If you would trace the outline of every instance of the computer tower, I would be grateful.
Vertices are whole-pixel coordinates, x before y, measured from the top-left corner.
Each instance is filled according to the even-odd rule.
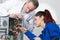
[[[9,17],[5,16],[0,16],[0,35],[2,38],[0,39],[5,40],[5,38],[8,33],[9,21]]]

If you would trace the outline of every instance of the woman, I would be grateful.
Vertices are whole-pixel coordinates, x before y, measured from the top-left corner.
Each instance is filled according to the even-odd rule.
[[[31,40],[59,40],[60,36],[60,30],[58,26],[55,22],[50,13],[48,10],[44,10],[46,11],[41,11],[37,12],[37,14],[35,16],[35,20],[34,20],[37,27],[41,27],[45,30],[42,31],[42,35],[41,33],[37,38],[36,35],[33,34],[25,28],[23,27],[17,27],[24,33],[25,33],[26,36]]]

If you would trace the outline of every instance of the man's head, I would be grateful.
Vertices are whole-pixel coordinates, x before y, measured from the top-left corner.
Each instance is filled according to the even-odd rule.
[[[37,8],[39,4],[38,1],[39,0],[28,0],[25,4],[23,8],[26,13],[28,13],[32,11]]]

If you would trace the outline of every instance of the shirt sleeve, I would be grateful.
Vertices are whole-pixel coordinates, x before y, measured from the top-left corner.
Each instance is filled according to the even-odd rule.
[[[34,34],[27,30],[25,33],[25,34],[30,40],[34,40],[34,39],[36,36]]]
[[[34,24],[32,19],[31,18],[32,22],[33,23],[30,23],[25,20],[23,22],[23,27],[24,27],[30,31],[32,32],[34,28]]]
[[[50,37],[47,29],[45,29],[41,32],[43,33],[38,36],[43,40],[50,40]]]
[[[25,19],[23,19],[23,27],[25,27],[27,29],[32,32],[34,28],[35,25],[34,25],[34,15],[32,17],[31,16],[29,17],[25,20]],[[31,18],[30,17],[31,17]]]

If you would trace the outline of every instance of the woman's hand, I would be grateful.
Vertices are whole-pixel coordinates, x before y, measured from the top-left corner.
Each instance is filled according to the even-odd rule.
[[[21,26],[19,26],[15,29],[20,29],[24,34],[27,30],[27,29]]]
[[[41,40],[41,38],[40,37],[36,37],[33,39],[37,40]]]

